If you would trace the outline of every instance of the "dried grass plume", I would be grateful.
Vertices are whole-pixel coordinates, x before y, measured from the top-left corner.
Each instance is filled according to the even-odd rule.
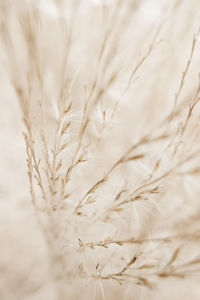
[[[5,300],[86,300],[118,300],[158,299],[167,300],[200,299],[199,281],[200,277],[200,206],[199,202],[200,186],[200,75],[199,71],[200,59],[200,4],[198,0],[183,1],[135,0],[81,0],[33,1],[24,0],[14,1],[8,0],[0,2],[1,25],[0,29],[1,69],[1,150],[0,193],[1,197],[0,262],[0,299]]]

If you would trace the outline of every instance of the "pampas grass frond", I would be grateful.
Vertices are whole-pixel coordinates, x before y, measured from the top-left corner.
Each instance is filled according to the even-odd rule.
[[[12,195],[6,194],[8,206],[17,205],[13,219],[19,213],[21,221],[16,224],[19,245],[11,245],[13,233],[1,237],[1,243],[5,243],[0,264],[2,269],[0,299],[46,299],[51,300],[82,299],[155,299],[200,299],[198,284],[200,272],[199,195],[200,155],[200,131],[199,116],[200,112],[199,41],[199,1],[164,1],[150,0],[76,1],[72,0],[54,1],[2,1],[0,10],[1,16],[1,76],[6,85],[2,88],[1,107],[7,117],[8,127],[2,125],[2,144],[7,143],[5,137],[10,134],[13,140],[1,150],[2,157],[10,156],[17,164],[5,167],[4,189],[9,191],[9,183],[6,187],[6,175],[12,182]],[[24,148],[16,151],[14,144],[22,141],[21,134],[24,139]],[[1,221],[8,232],[15,228],[12,223]],[[11,113],[15,114],[15,126],[11,126],[12,120]],[[8,247],[11,261],[5,260]],[[14,110],[18,100],[20,110]],[[25,174],[27,169],[29,189]],[[18,160],[21,167],[17,169]]]

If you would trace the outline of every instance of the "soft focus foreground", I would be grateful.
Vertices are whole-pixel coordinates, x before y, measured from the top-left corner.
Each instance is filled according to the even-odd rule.
[[[1,133],[0,164],[0,226],[0,299],[47,300],[100,299],[115,300],[160,299],[200,299],[199,281],[200,273],[200,206],[199,202],[200,186],[200,79],[199,75],[200,55],[200,4],[198,0],[182,1],[146,0],[58,1],[14,1],[8,0],[0,2],[1,22],[1,72],[0,129]]]

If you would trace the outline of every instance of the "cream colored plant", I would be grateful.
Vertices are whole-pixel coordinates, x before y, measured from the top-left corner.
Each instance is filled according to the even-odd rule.
[[[200,100],[199,59],[199,45],[198,13],[200,5],[197,1],[153,1],[26,1],[1,2],[1,47],[4,54],[4,69],[8,71],[11,84],[20,103],[24,125],[23,135],[25,143],[30,193],[35,216],[45,242],[50,277],[49,282],[41,282],[42,286],[53,286],[55,294],[49,294],[48,299],[109,299],[185,299],[181,293],[176,297],[167,295],[165,283],[170,284],[173,292],[177,286],[187,285],[190,291],[190,279],[197,283],[199,278],[200,248],[199,219],[200,213],[199,197],[200,149],[199,104]],[[25,294],[15,299],[47,299],[45,295],[37,296],[30,298]],[[194,286],[191,290],[194,299],[199,299],[198,289]],[[160,286],[162,296],[156,295]]]

